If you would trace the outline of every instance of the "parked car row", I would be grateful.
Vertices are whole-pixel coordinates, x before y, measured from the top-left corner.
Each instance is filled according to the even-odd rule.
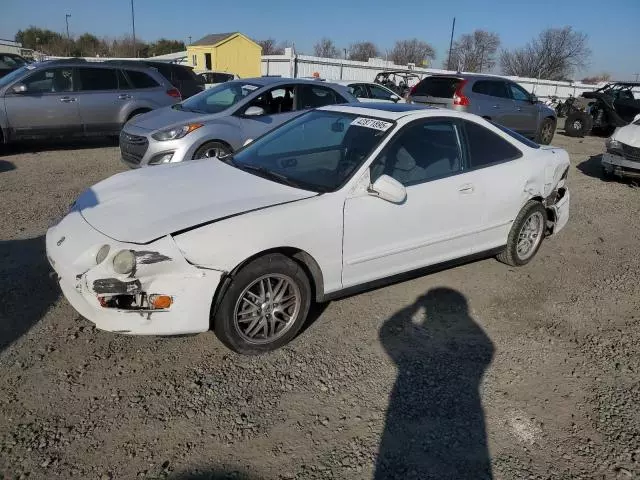
[[[183,155],[191,150],[176,145],[206,128],[212,129],[205,139],[228,137],[235,154],[124,172],[113,176],[88,189],[77,200],[69,213],[46,233],[46,252],[63,292],[75,309],[101,329],[128,334],[172,335],[202,332],[212,328],[227,347],[247,355],[275,350],[293,339],[305,322],[312,302],[322,302],[421,268],[461,261],[470,257],[494,255],[512,267],[527,264],[536,254],[544,238],[561,230],[568,221],[570,196],[566,181],[570,160],[565,150],[541,146],[500,125],[470,113],[405,104],[357,102],[344,86],[301,80],[266,78],[230,81],[170,108],[142,115],[128,123],[122,136],[137,135],[135,156],[146,162],[161,153],[161,144]],[[256,139],[237,150],[247,137]]]

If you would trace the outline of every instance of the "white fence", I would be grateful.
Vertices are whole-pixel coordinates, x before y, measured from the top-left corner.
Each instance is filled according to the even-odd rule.
[[[438,73],[457,73],[453,71],[416,67],[412,65],[397,65],[392,62],[377,58],[371,59],[367,62],[325,58],[303,55],[295,55],[291,49],[287,48],[284,55],[268,55],[262,57],[262,74],[289,77],[310,77],[317,73],[322,78],[329,80],[350,80],[373,81],[377,73],[387,70],[394,70],[410,72],[418,75],[420,80],[426,76]],[[560,98],[566,98],[570,95],[577,96],[586,91],[592,91],[602,85],[591,85],[558,81],[540,80],[532,78],[514,77],[507,77],[518,83],[525,89],[541,98],[556,96]]]

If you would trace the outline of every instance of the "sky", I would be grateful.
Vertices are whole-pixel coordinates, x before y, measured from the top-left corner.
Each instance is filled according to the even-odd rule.
[[[210,33],[239,31],[254,39],[272,38],[293,41],[297,51],[312,54],[314,42],[323,37],[331,38],[341,49],[356,41],[374,41],[382,51],[392,48],[396,39],[420,38],[436,48],[437,58],[431,65],[440,68],[449,45],[452,19],[456,17],[455,36],[481,29],[499,33],[503,49],[523,46],[545,28],[569,26],[588,35],[592,54],[590,66],[575,74],[576,79],[606,71],[619,80],[635,78],[635,73],[640,72],[640,41],[637,34],[640,17],[640,0],[541,0],[524,2],[520,0],[405,0],[398,2],[383,0],[328,0],[316,1],[294,0],[241,0],[231,1],[193,0],[178,2],[174,0],[134,0],[136,36],[146,41],[152,41],[162,37],[188,42],[190,37],[194,41]],[[99,37],[115,37],[131,33],[131,0],[1,0],[0,38],[13,39],[17,30],[33,25],[65,33],[65,14],[70,14],[69,27],[71,36],[89,32]]]

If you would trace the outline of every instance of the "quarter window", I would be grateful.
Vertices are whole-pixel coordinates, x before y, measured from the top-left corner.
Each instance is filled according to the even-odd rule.
[[[506,140],[482,126],[476,123],[468,121],[464,121],[466,136],[467,138],[469,161],[471,169],[481,168],[495,164],[513,160],[522,157],[522,152]]]
[[[402,130],[379,157],[371,165],[371,181],[373,182],[383,174],[389,175],[406,186],[414,185],[453,175],[461,171],[462,167],[462,158],[458,126],[450,120],[436,120],[434,121],[418,121]]]
[[[130,81],[135,89],[140,89],[157,87],[159,83],[146,73],[144,72],[132,70],[127,70],[126,73]]]
[[[83,67],[78,69],[79,75],[80,91],[118,90],[118,81],[115,69]]]
[[[30,76],[23,82],[27,88],[27,93],[45,93],[66,92],[73,91],[74,88],[72,68],[57,68],[53,69],[48,69],[39,71]]]

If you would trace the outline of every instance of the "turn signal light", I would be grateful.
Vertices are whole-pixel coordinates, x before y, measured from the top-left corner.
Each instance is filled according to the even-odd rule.
[[[172,304],[173,300],[171,296],[165,295],[154,295],[149,295],[149,303],[153,309],[165,309],[169,308]]]

